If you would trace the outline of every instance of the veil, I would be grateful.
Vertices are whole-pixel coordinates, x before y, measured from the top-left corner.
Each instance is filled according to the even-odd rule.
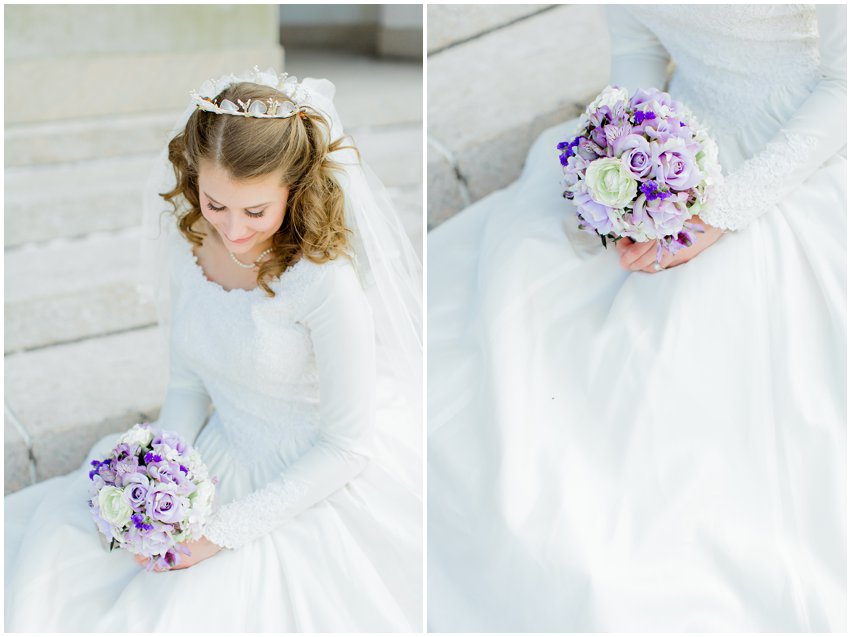
[[[335,175],[344,192],[346,225],[352,232],[352,253],[354,266],[372,309],[375,327],[376,350],[380,373],[392,375],[395,386],[402,390],[417,418],[421,416],[422,393],[422,265],[407,236],[384,186],[353,148],[343,148],[329,154],[328,158],[341,166]],[[168,255],[170,238],[177,230],[172,206],[158,195],[173,189],[176,179],[170,162],[166,142],[151,168],[144,189],[140,268],[137,274],[137,292],[141,302],[155,304],[162,336],[168,342],[171,317],[171,284]],[[299,104],[310,107],[324,116],[330,125],[331,141],[344,136],[343,126],[333,102],[335,87],[328,79],[305,78],[299,85],[291,75],[286,80],[286,91]],[[272,69],[262,72],[256,67],[251,71],[223,76],[217,80],[207,80],[198,91],[203,97],[213,97],[233,82],[248,81],[279,88],[285,76]],[[192,100],[169,132],[168,140],[182,130],[197,106]]]

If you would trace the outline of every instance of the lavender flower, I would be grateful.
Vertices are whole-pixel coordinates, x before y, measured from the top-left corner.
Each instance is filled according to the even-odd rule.
[[[693,244],[695,233],[702,231],[702,226],[687,221],[698,214],[722,179],[716,145],[705,129],[684,105],[656,88],[639,89],[630,97],[623,88],[607,86],[581,115],[579,128],[571,138],[558,144],[559,157],[563,170],[564,197],[573,203],[581,229],[607,238],[631,237],[637,241],[658,240],[657,249],[673,252]]]
[[[165,569],[180,562],[179,554],[187,551],[178,543],[200,538],[204,524],[211,513],[217,478],[210,477],[198,453],[174,432],[152,430],[147,422],[135,426],[125,433],[106,459],[92,461],[89,476],[92,489],[88,505],[98,531],[119,547],[151,559],[148,569],[158,564]]]

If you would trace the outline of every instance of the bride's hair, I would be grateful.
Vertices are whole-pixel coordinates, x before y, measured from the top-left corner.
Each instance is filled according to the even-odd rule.
[[[304,111],[287,118],[257,118],[212,113],[198,109],[191,115],[184,129],[169,142],[168,154],[176,175],[175,189],[159,195],[173,205],[179,229],[190,242],[200,246],[205,235],[192,229],[194,223],[202,218],[198,190],[198,167],[201,160],[211,161],[225,170],[236,180],[250,179],[276,173],[281,174],[281,184],[290,187],[283,223],[272,238],[272,254],[259,267],[257,282],[269,296],[276,296],[266,281],[277,277],[302,256],[320,264],[349,252],[349,229],[345,226],[343,192],[333,173],[338,164],[326,158],[330,152],[352,146],[344,144],[344,139],[330,140],[330,125],[322,115],[306,106]],[[282,93],[270,87],[249,82],[240,82],[227,87],[215,98],[216,104],[227,98],[232,102],[272,98],[279,101],[291,101]],[[188,210],[182,211],[182,198],[188,205]]]

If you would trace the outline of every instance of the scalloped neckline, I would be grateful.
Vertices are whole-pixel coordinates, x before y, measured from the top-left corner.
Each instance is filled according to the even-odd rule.
[[[180,234],[179,240],[183,243],[184,253],[188,259],[193,271],[197,272],[200,279],[205,285],[214,289],[221,293],[237,296],[246,296],[256,293],[258,290],[265,293],[262,287],[258,285],[250,289],[238,288],[226,289],[219,283],[209,279],[194,252],[193,248],[193,244],[186,240],[181,233],[177,233]],[[280,281],[280,276],[271,282],[273,284]],[[290,270],[294,266],[290,266],[285,272]]]

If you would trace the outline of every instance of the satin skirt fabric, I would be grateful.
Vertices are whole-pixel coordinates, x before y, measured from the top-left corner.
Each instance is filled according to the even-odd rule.
[[[563,199],[555,146],[577,128],[574,120],[545,131],[532,146],[522,176],[510,186],[479,201],[429,234],[428,347],[428,575],[429,629],[435,631],[838,631],[846,630],[846,428],[846,158],[836,155],[789,197],[740,232],[728,233],[689,263],[653,275],[622,270],[615,249],[604,250],[598,239],[576,232],[572,204]],[[718,138],[723,157],[745,156],[752,139]]]
[[[117,438],[115,433],[94,445],[85,464],[75,472],[39,483],[5,497],[5,611],[6,631],[129,632],[179,631],[208,632],[278,632],[419,631],[422,623],[422,519],[420,439],[389,394],[381,398],[374,457],[364,471],[346,486],[274,531],[235,550],[226,549],[190,568],[168,572],[146,572],[125,550],[106,551],[99,538],[88,508],[88,460],[106,454]],[[275,477],[280,467],[273,465],[246,467],[244,462],[236,462],[216,411],[195,442],[210,470],[220,478],[222,503],[247,494]]]

